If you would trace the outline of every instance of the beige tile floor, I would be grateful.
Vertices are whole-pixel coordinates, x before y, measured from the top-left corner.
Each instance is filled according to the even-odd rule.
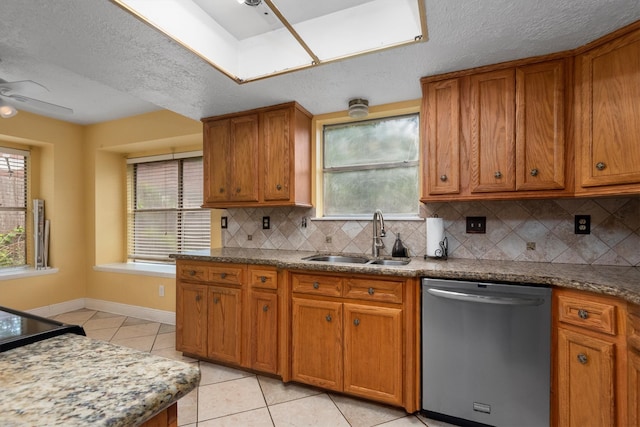
[[[341,426],[364,427],[377,426],[394,427],[413,426],[446,427],[450,424],[427,419],[420,415],[408,414],[403,410],[331,393],[298,384],[284,384],[279,380],[185,357],[175,350],[175,326],[150,321],[87,309],[57,315],[55,319],[69,323],[82,325],[89,337],[198,365],[201,372],[200,386],[178,402],[178,426],[198,427],[265,426],[285,427],[302,426],[337,427]]]

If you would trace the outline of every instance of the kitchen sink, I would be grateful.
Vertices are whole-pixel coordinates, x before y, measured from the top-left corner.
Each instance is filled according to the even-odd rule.
[[[376,259],[369,261],[368,264],[375,265],[395,266],[406,265],[410,262],[410,259]]]
[[[369,258],[365,257],[355,256],[326,255],[315,255],[309,257],[303,258],[303,260],[312,261],[328,262],[343,263],[353,263],[364,264],[369,262]]]
[[[332,255],[313,255],[302,259],[308,261],[314,261],[332,263],[351,263],[371,265],[396,266],[407,265],[410,261],[410,259],[370,259],[364,256],[354,256]]]

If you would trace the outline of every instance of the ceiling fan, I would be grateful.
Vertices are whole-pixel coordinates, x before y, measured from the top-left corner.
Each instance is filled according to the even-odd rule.
[[[10,82],[0,79],[0,116],[4,118],[8,118],[18,113],[16,107],[22,105],[46,112],[57,114],[72,114],[73,110],[69,108],[39,100],[31,97],[49,91],[46,87],[34,81],[28,80]]]

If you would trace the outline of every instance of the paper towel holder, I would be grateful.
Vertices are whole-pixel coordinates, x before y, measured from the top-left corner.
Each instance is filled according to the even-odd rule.
[[[443,260],[447,260],[448,256],[448,240],[446,236],[442,236],[444,237],[438,243],[439,248],[435,250],[433,255],[424,254],[424,258],[425,260],[429,258]],[[438,218],[438,214],[434,214],[432,218]]]

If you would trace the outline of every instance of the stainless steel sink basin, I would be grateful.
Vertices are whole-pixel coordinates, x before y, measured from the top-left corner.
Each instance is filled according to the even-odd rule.
[[[328,255],[316,255],[312,256],[302,259],[309,261],[333,262],[338,263],[352,263],[365,264],[370,260],[366,257],[352,256]]]
[[[396,266],[407,265],[410,261],[410,259],[370,259],[364,256],[353,256],[331,255],[314,255],[302,259],[305,260],[332,263],[351,263],[373,265]]]
[[[376,265],[394,266],[407,265],[410,261],[411,260],[390,259],[376,259],[369,261],[369,263],[367,264]]]

